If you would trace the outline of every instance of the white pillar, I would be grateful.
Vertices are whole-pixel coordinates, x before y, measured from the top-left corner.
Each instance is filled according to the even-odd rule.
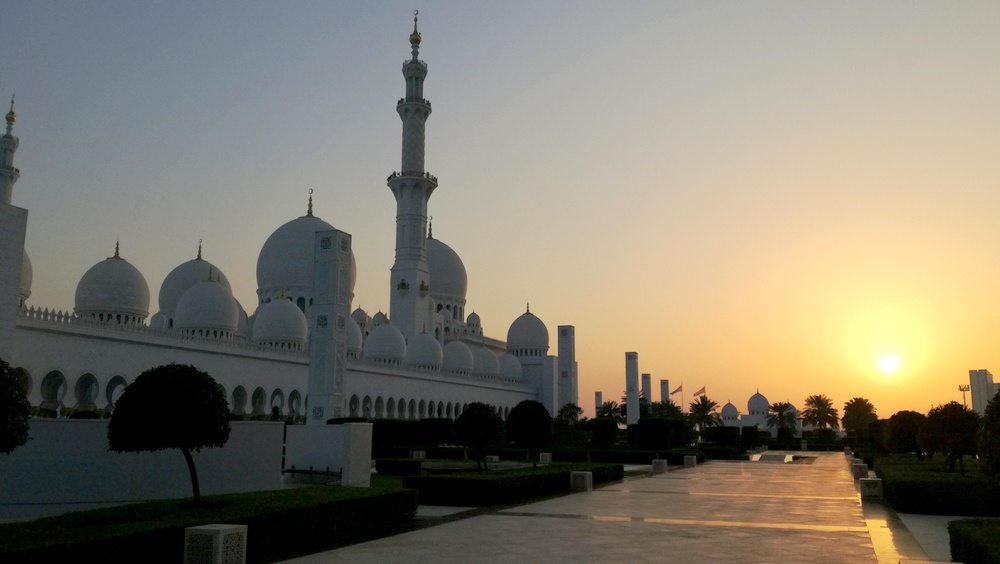
[[[639,384],[638,361],[638,356],[636,352],[626,352],[626,390],[627,424],[636,424],[639,418]]]
[[[346,319],[349,314],[350,296],[351,235],[337,230],[326,230],[315,233],[314,252],[314,289],[313,304],[310,310],[310,354],[307,423],[321,425],[328,419],[342,416],[344,405],[344,378],[346,370]]]

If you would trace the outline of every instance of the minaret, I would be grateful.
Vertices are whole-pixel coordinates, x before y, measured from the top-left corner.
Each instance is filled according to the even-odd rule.
[[[19,170],[13,166],[13,158],[19,144],[19,139],[12,134],[12,128],[16,118],[13,107],[14,103],[14,99],[12,95],[10,110],[6,115],[6,133],[0,137],[0,203],[10,204],[12,200],[12,191],[14,183],[19,179]]]
[[[425,122],[431,112],[431,105],[423,96],[423,83],[427,73],[427,64],[417,58],[421,37],[417,29],[417,12],[414,11],[414,30],[410,37],[412,58],[404,62],[402,70],[406,83],[406,96],[397,102],[397,111],[402,121],[402,151],[401,170],[392,174],[387,183],[397,201],[395,261],[391,273],[390,322],[408,339],[432,324],[432,301],[429,294],[430,275],[427,260],[426,242],[427,224],[427,205],[430,195],[437,186],[437,179],[424,170]]]

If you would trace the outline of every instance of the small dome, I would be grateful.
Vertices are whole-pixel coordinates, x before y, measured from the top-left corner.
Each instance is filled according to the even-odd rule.
[[[258,258],[256,271],[259,297],[263,300],[268,296],[275,298],[283,291],[289,296],[300,296],[309,299],[313,297],[312,291],[314,271],[314,256],[315,232],[334,229],[330,224],[310,214],[289,221],[273,232],[263,245]],[[352,249],[351,258],[350,292],[353,297],[356,280],[357,271],[355,258]]]
[[[360,329],[363,329],[371,325],[372,319],[364,310],[359,307],[352,312],[351,316]]]
[[[432,297],[436,302],[441,304],[464,303],[467,294],[468,280],[464,264],[456,252],[447,245],[431,237],[427,237],[426,244],[428,269],[430,273],[430,292]]]
[[[443,353],[442,348],[437,340],[431,335],[427,333],[420,333],[412,338],[408,344],[407,351],[406,365],[412,367],[440,369],[443,361]]]
[[[158,298],[159,311],[168,318],[172,318],[176,311],[177,305],[182,296],[193,286],[210,278],[216,281],[231,292],[231,285],[226,276],[216,267],[211,263],[200,258],[200,251],[199,257],[181,264],[172,270],[166,277],[161,285]]]
[[[195,285],[184,294],[179,301],[175,313],[175,328],[190,332],[201,331],[220,331],[228,333],[236,332],[239,326],[239,306],[228,289],[220,283],[206,280]],[[261,320],[257,318],[255,326]]]
[[[348,353],[352,353],[355,358],[361,355],[363,348],[363,334],[361,328],[352,316],[347,320],[346,333],[346,345]]]
[[[262,305],[257,311],[253,329],[253,341],[257,343],[282,343],[296,345],[300,348],[308,342],[308,323],[304,314],[292,301],[285,299],[279,299]]]
[[[471,346],[473,357],[473,373],[489,376],[498,376],[500,372],[499,362],[496,354],[484,346]]]
[[[400,331],[390,324],[384,323],[373,328],[364,342],[363,353],[366,360],[396,364],[401,364],[405,360],[407,347],[405,339]]]
[[[473,355],[469,347],[459,341],[452,341],[445,346],[443,350],[443,361],[442,368],[446,371],[462,373],[468,373],[472,372],[474,364],[473,359]]]
[[[141,273],[127,261],[119,256],[116,248],[115,255],[96,264],[85,273],[77,285],[75,297],[75,313],[80,316],[93,316],[110,315],[134,318],[141,321],[147,317],[150,297],[147,283]]]
[[[729,401],[721,410],[721,416],[725,419],[734,419],[738,418],[739,414],[738,410],[736,406]]]
[[[389,319],[383,312],[379,311],[372,319],[371,326],[378,326],[389,323]]]
[[[748,412],[751,414],[765,414],[768,412],[769,404],[768,399],[757,391],[748,401]]]
[[[31,262],[27,253],[24,251],[22,260],[19,289],[19,296],[22,302],[26,301],[30,297],[33,278],[33,270]]]
[[[480,316],[476,312],[472,312],[467,318],[466,323],[468,326],[475,327],[480,327],[481,323]]]
[[[499,355],[498,359],[500,374],[503,378],[518,380],[522,379],[523,375],[521,363],[517,358],[510,354],[506,353]]]
[[[528,349],[542,349],[547,351],[549,344],[549,335],[545,324],[537,317],[528,310],[513,322],[510,327],[507,336],[507,344],[509,349],[517,348]]]

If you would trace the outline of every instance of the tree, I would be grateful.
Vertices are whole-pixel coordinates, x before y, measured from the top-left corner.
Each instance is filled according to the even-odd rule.
[[[473,402],[464,410],[455,423],[455,435],[460,442],[471,450],[476,461],[478,470],[482,470],[485,457],[485,448],[499,444],[503,441],[503,422],[492,407],[480,402]]]
[[[805,400],[805,406],[802,412],[802,420],[804,424],[811,425],[820,429],[825,429],[829,427],[835,430],[839,428],[839,417],[838,410],[833,407],[832,400],[824,395],[810,395]]]
[[[883,442],[887,451],[891,453],[908,453],[913,452],[917,453],[918,457],[922,458],[922,453],[917,440],[920,429],[927,417],[923,414],[913,411],[904,410],[898,412],[890,417],[883,437]]]
[[[918,434],[918,442],[921,448],[929,452],[938,452],[946,454],[949,471],[954,471],[957,462],[961,472],[964,476],[964,455],[976,453],[980,416],[974,411],[957,402],[953,401],[947,404],[940,405],[930,410]]]
[[[650,412],[650,402],[645,396],[642,390],[639,390],[638,397],[639,415],[638,420],[649,416]],[[628,412],[627,393],[623,393],[620,406],[622,418],[622,422],[626,422],[628,418]]]
[[[533,466],[538,466],[533,453],[534,449],[549,444],[551,440],[552,418],[546,408],[539,402],[532,400],[524,400],[517,404],[509,413],[505,425],[505,431],[507,439],[514,442],[517,446],[528,449],[529,456],[532,460]]]
[[[782,429],[795,429],[797,420],[793,405],[787,402],[776,402],[768,406],[768,413],[766,420],[768,427],[776,427],[779,431]]]
[[[718,407],[718,403],[710,399],[705,395],[700,395],[697,400],[690,403],[689,408],[689,417],[692,425],[698,426],[699,432],[703,432],[706,427],[722,425],[721,416],[715,411]]]
[[[850,434],[858,435],[869,425],[878,419],[875,408],[868,399],[860,397],[855,397],[845,403],[843,413],[842,422],[844,431]]]
[[[180,449],[188,466],[195,504],[200,503],[200,486],[191,452],[204,448],[223,447],[230,436],[229,408],[224,394],[211,376],[191,365],[170,364],[152,368],[142,373],[124,391],[118,401],[108,425],[109,450],[119,452],[153,452],[166,449]]]
[[[0,453],[8,454],[19,446],[23,445],[28,441],[29,424],[31,407],[26,397],[26,389],[13,370],[7,363],[0,359]]]
[[[652,403],[650,407],[650,416],[654,418],[667,419],[684,419],[685,415],[680,407],[670,399]]]
[[[616,402],[610,400],[603,403],[596,411],[595,419],[610,419],[619,424],[624,423],[624,414],[621,406]]]
[[[984,470],[988,475],[997,476],[1000,472],[1000,391],[989,402],[986,407],[978,440],[979,451],[984,461]]]
[[[553,420],[553,439],[556,444],[572,448],[580,445],[587,441],[588,437],[585,428],[586,418],[583,417],[583,409],[575,404],[570,403],[562,406]]]

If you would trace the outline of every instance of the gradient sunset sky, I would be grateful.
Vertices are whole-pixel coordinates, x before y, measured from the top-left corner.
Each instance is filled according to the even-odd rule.
[[[355,307],[388,312],[396,205],[384,179],[399,167],[401,128],[394,104],[405,91],[400,65],[408,55],[413,9],[420,9],[421,57],[430,66],[424,92],[435,110],[427,123],[427,169],[441,181],[429,204],[435,235],[462,256],[470,278],[467,311],[480,313],[487,334],[501,339],[526,305],[547,324],[554,354],[557,324],[576,326],[580,403],[591,416],[595,389],[617,402],[624,390],[624,352],[638,351],[640,372],[653,374],[655,401],[663,378],[690,393],[705,385],[709,398],[741,408],[758,388],[771,402],[789,400],[800,409],[807,394],[827,394],[839,409],[854,395],[871,399],[881,417],[959,399],[970,368],[1000,372],[1000,8],[997,2],[346,2],[8,2],[0,44],[0,94],[16,93],[19,180],[12,203],[30,210],[26,247],[35,267],[31,305],[70,311],[78,278],[121,244],[121,254],[147,277],[153,314],[160,283],[172,268],[194,257],[201,238],[205,257],[223,270],[248,313],[256,307],[255,261],[262,244],[279,225],[305,213],[309,189],[314,190],[315,214],[352,235],[359,268]],[[891,377],[878,370],[879,359],[897,354],[901,367]]]

